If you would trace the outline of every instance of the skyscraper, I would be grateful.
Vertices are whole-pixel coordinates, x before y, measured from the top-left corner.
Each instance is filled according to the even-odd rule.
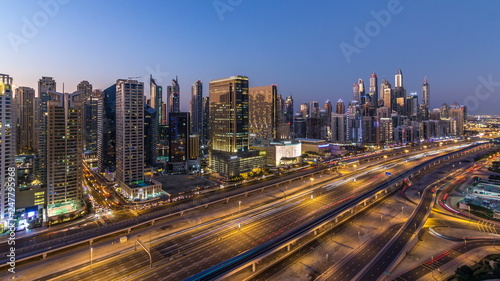
[[[202,110],[203,104],[203,83],[199,80],[192,85],[191,100],[190,116],[191,126],[191,134],[201,135],[202,131],[203,123],[203,114]]]
[[[345,105],[342,99],[339,99],[336,105],[336,114],[344,114],[345,112]]]
[[[10,217],[8,214],[15,211],[15,206],[9,206],[9,199],[14,199],[13,197],[8,195],[15,191],[16,182],[15,155],[16,146],[15,127],[15,117],[14,110],[12,107],[12,78],[8,75],[4,74],[0,74],[0,148],[0,230],[3,231],[3,227],[7,226],[7,218]],[[14,179],[14,181],[10,181],[9,178]]]
[[[391,102],[392,109],[398,112],[399,115],[407,115],[405,103],[406,99],[406,90],[404,89],[403,82],[403,75],[401,69],[398,69],[397,73],[395,76],[395,87],[393,93],[394,97],[392,100],[396,102],[392,103]]]
[[[422,92],[423,98],[422,103],[426,105],[428,109],[429,107],[430,109],[430,87],[427,80],[427,78],[425,75],[424,80],[424,81],[422,85]]]
[[[380,93],[382,96],[383,104],[382,106],[388,107],[392,112],[392,105],[395,104],[395,100],[392,100],[396,97],[393,94],[393,90],[392,90],[390,82],[385,79],[383,79],[380,88]]]
[[[102,173],[114,172],[116,167],[116,84],[113,85],[104,90],[101,97],[98,100],[98,113],[97,117],[98,121],[98,136],[97,140],[98,162],[99,171]]]
[[[158,120],[155,122],[158,126],[163,124],[162,123],[162,103],[163,97],[162,86],[158,86],[156,82],[153,78],[151,74],[150,77],[150,105],[156,112],[156,116]]]
[[[143,183],[144,179],[144,106],[143,100],[144,94],[144,84],[135,80],[129,80],[119,79],[116,83],[116,178],[121,186],[128,186]]]
[[[144,104],[144,161],[146,167],[153,167],[156,163],[157,155],[158,133],[158,121],[157,112],[154,108],[147,104]]]
[[[34,123],[35,119],[35,91],[33,88],[25,87],[20,87],[16,89],[15,103],[17,108],[17,112],[16,116],[18,121],[17,139],[18,139],[16,154],[30,154],[35,153],[35,128]]]
[[[178,82],[178,78],[176,75],[176,78],[172,80],[172,85],[167,87],[167,92],[168,102],[167,107],[168,105],[168,114],[173,113],[180,112],[180,87]],[[167,118],[168,120],[168,115]]]
[[[292,126],[293,125],[294,109],[294,103],[293,98],[291,95],[286,98],[284,106],[285,122]]]
[[[277,120],[277,85],[268,85],[270,86],[253,87],[249,88],[248,99],[248,103],[249,133],[251,138],[262,139],[272,139],[276,138]]]
[[[366,96],[364,82],[360,77],[358,80],[358,88],[357,86],[358,92],[358,97],[360,97],[356,100],[359,102],[359,105],[365,104],[366,102]]]
[[[210,139],[210,113],[209,115],[210,110],[210,106],[209,97],[203,97],[202,106],[202,115],[203,119],[202,134],[202,142],[203,144],[207,144]]]
[[[72,94],[52,92],[47,92],[50,98],[47,102],[46,120],[45,118],[47,140],[45,158],[46,168],[47,174],[46,178],[47,194],[47,206],[48,218],[52,217],[54,221],[59,215],[67,213],[76,213],[84,206],[81,200],[83,193],[82,187],[83,167],[82,157],[83,145],[83,136],[82,132],[84,103],[85,98],[83,92],[76,92]]]
[[[424,114],[424,120],[428,120],[429,119],[430,99],[430,86],[428,83],[427,78],[425,75],[422,87],[422,94],[423,98],[422,103],[424,106],[424,111],[423,116]]]
[[[378,101],[379,97],[378,90],[378,81],[376,73],[373,72],[371,75],[370,79],[369,96],[369,100],[374,107],[377,108],[378,106]]]
[[[190,156],[189,154],[189,150],[190,120],[188,112],[178,112],[174,113],[169,113],[169,153],[168,170],[175,172],[186,172],[188,168],[187,163]]]
[[[49,92],[56,91],[56,81],[51,78],[53,77],[42,77],[38,82],[38,97],[35,104],[35,144],[38,157],[35,162],[35,178],[40,181],[46,188],[47,180],[47,162],[46,164],[47,156],[47,119],[48,101],[54,98],[53,96],[49,95]]]
[[[260,156],[258,152],[249,151],[248,114],[249,116],[248,103],[248,77],[244,76],[232,76],[232,77],[214,80],[210,81],[210,132],[211,138],[210,161],[212,167],[215,172],[231,177],[250,170],[257,167],[261,167],[265,162],[265,157]]]

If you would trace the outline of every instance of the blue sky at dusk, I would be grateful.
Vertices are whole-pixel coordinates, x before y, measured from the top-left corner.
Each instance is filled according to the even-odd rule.
[[[394,85],[394,75],[399,67],[403,70],[406,93],[417,92],[421,103],[421,85],[425,74],[431,86],[431,104],[433,108],[443,104],[456,102],[468,105],[470,114],[500,113],[498,106],[500,102],[500,1],[385,1],[291,1],[237,0],[197,1],[193,0],[151,1],[42,0],[38,1],[3,1],[2,6],[0,49],[2,56],[0,72],[11,75],[16,85],[36,88],[38,79],[44,76],[54,77],[60,92],[65,82],[65,91],[74,91],[81,80],[88,80],[97,89],[107,88],[119,78],[142,76],[144,82],[151,72],[165,88],[177,74],[181,88],[181,110],[188,110],[192,83],[198,80],[204,81],[204,91],[207,96],[209,80],[240,74],[248,76],[252,87],[278,83],[278,94],[294,96],[296,111],[301,103],[317,100],[322,106],[328,98],[334,103],[340,98],[347,102],[352,96],[352,84],[359,78],[364,79],[367,87],[371,72],[376,72],[380,80],[385,77]],[[391,15],[383,24],[376,23],[373,14],[385,9]],[[343,42],[357,48],[348,61],[340,47]],[[370,35],[360,45],[355,42],[355,27]],[[56,12],[46,12],[40,3],[58,3],[50,6]]]

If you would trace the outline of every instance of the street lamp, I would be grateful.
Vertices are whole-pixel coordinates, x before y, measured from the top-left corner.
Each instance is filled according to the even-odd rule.
[[[469,204],[468,206],[469,218],[469,224],[471,220],[471,211],[470,213],[471,209]]]
[[[311,185],[311,190],[313,188],[313,184],[314,178],[311,177],[310,179]]]
[[[238,210],[239,214],[241,210],[241,201],[237,202],[239,203],[239,210],[238,208],[239,212]]]
[[[404,206],[402,206],[402,216],[404,219]]]
[[[90,263],[91,275],[93,275],[92,265],[93,257],[93,248],[94,247],[90,246]]]

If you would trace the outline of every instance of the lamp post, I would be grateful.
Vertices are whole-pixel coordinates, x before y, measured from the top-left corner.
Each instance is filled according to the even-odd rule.
[[[471,210],[470,205],[468,205],[469,219],[469,224],[471,220]]]
[[[311,190],[313,187],[314,177],[313,179],[311,176],[310,180],[311,184]]]
[[[238,211],[240,214],[241,210],[241,201],[239,201],[238,204],[239,206]]]
[[[94,247],[90,246],[90,262],[91,276],[93,275],[92,263],[93,261],[93,248]]]

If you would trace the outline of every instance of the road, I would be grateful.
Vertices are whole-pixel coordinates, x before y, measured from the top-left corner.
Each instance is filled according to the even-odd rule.
[[[371,173],[366,172],[363,176],[356,175],[356,182],[351,178],[343,180],[345,184],[324,193],[312,193],[307,189],[300,194],[287,196],[287,199],[232,219],[228,222],[219,222],[197,230],[196,235],[191,232],[175,237],[168,237],[168,241],[153,246],[153,257],[163,262],[155,263],[155,272],[147,272],[141,279],[146,278],[156,279],[158,274],[169,280],[179,280],[210,266],[230,258],[239,253],[244,252],[262,243],[273,239],[283,233],[292,230],[306,221],[327,211],[352,196],[362,193],[371,186],[385,180],[385,171],[397,172],[395,167],[391,170],[384,170],[382,166],[392,164],[388,160],[387,162],[375,165]],[[127,268],[127,272],[133,272],[148,266],[147,254],[141,251],[134,254],[133,263],[128,263],[126,259],[107,262],[95,268],[92,273],[96,279],[98,276],[119,277],[125,272],[112,273],[107,270],[114,264],[119,267],[123,265]],[[85,272],[75,272],[75,274],[65,275],[62,280],[81,280],[91,278],[89,270]],[[408,166],[417,164],[402,162]],[[311,183],[306,182],[304,186],[309,187]],[[170,258],[176,259],[168,262]]]

